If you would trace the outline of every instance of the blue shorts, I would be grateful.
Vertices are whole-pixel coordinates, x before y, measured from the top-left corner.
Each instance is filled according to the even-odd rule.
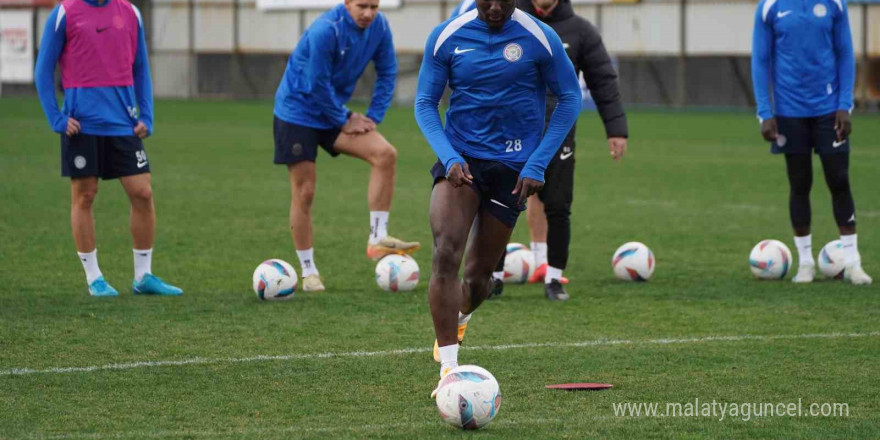
[[[470,172],[474,178],[471,187],[478,195],[480,199],[480,210],[486,210],[495,217],[510,228],[514,227],[520,213],[526,209],[525,204],[519,205],[519,195],[511,194],[516,186],[520,173],[499,162],[465,157]],[[446,177],[447,172],[443,164],[438,160],[430,171],[434,180],[434,186],[442,178]]]
[[[295,124],[284,121],[275,116],[273,123],[273,128],[275,147],[274,164],[292,164],[304,161],[315,162],[319,145],[333,157],[338,156],[339,152],[335,151],[333,145],[341,130],[337,129],[318,129]]]
[[[809,154],[813,152],[820,155],[846,153],[850,151],[850,140],[846,139],[842,142],[838,142],[834,126],[836,114],[817,117],[803,118],[776,117],[779,136],[776,142],[771,144],[771,154]]]
[[[144,148],[142,140],[136,136],[100,136],[80,133],[71,137],[61,133],[61,164],[62,176],[74,178],[85,177],[99,177],[103,179],[111,179],[150,172],[150,166]]]

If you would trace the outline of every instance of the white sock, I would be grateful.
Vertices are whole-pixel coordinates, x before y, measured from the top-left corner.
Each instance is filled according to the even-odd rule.
[[[503,280],[504,274],[503,270],[498,272],[493,272],[492,275],[493,279],[498,280]]]
[[[377,244],[383,238],[387,237],[387,228],[389,216],[389,211],[370,211],[370,229],[369,244]]]
[[[860,255],[857,246],[857,234],[853,234],[851,235],[841,235],[840,238],[843,247],[845,259],[845,264],[847,267],[852,266],[860,266]]]
[[[811,235],[801,237],[795,236],[794,239],[799,258],[799,265],[815,265],[815,262],[812,253],[811,247],[812,239]]]
[[[87,280],[87,284],[91,284],[93,281],[102,276],[102,272],[99,268],[97,257],[97,249],[87,253],[77,252],[86,273]]]
[[[562,269],[555,268],[551,266],[548,266],[545,276],[545,284],[549,284],[554,279],[561,282],[562,276]]]
[[[472,315],[473,314],[468,314],[466,315],[460,312],[459,311],[458,325],[462,325],[467,323],[470,319]]]
[[[140,281],[144,276],[144,274],[153,273],[153,249],[131,249],[132,253],[134,253],[134,281]]]
[[[310,249],[299,251],[301,250],[296,251],[301,267],[301,276],[304,277],[318,273],[314,259],[314,248],[308,248]]]
[[[458,358],[459,344],[453,344],[451,345],[439,347],[439,352],[441,360],[441,374],[448,368],[453,369],[458,367]]]
[[[535,263],[536,267],[540,267],[543,264],[547,263],[547,242],[531,242],[531,249],[533,253],[535,259]]]

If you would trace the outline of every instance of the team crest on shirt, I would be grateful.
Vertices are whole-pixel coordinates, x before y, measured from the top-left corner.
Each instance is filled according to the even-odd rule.
[[[523,51],[521,46],[515,43],[509,43],[504,49],[503,54],[505,59],[510,62],[515,62],[519,60],[523,55]]]
[[[819,18],[822,18],[826,16],[828,11],[827,12],[827,8],[824,4],[820,3],[818,3],[814,6],[813,11],[814,15]]]

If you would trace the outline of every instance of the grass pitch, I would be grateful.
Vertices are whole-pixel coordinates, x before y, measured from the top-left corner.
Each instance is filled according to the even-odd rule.
[[[423,279],[415,293],[393,294],[380,291],[373,281],[373,264],[363,257],[369,221],[365,198],[368,167],[354,159],[319,156],[316,206],[316,261],[329,291],[323,294],[301,293],[287,303],[259,303],[250,288],[251,273],[259,262],[277,256],[298,266],[287,228],[289,192],[285,168],[272,165],[271,102],[156,102],[157,132],[146,143],[153,172],[158,222],[153,271],[187,291],[181,299],[131,296],[132,259],[125,196],[117,181],[102,182],[96,206],[99,258],[105,276],[122,294],[116,299],[89,298],[70,234],[68,181],[60,177],[58,137],[49,130],[36,99],[0,100],[0,374],[0,438],[451,438],[463,435],[442,422],[429,395],[439,370],[429,356],[433,335],[426,295],[431,243],[427,212],[433,156],[407,108],[392,109],[380,130],[401,152],[390,233],[424,244],[417,256]],[[485,366],[498,378],[504,398],[499,415],[487,429],[465,435],[476,438],[880,438],[880,387],[876,378],[880,347],[880,289],[823,281],[807,285],[752,280],[747,264],[748,250],[762,238],[778,238],[792,246],[783,160],[768,154],[752,115],[744,113],[635,113],[630,114],[631,149],[621,164],[610,160],[597,116],[584,113],[579,124],[569,290],[573,298],[562,305],[545,301],[540,285],[508,286],[501,300],[485,303],[471,322],[460,361]],[[859,221],[860,249],[867,272],[880,277],[880,148],[880,117],[855,117],[851,174]],[[729,403],[847,403],[848,417],[739,416],[641,417],[615,415],[615,403],[687,403],[695,401]],[[644,285],[613,280],[609,258],[618,245],[634,239],[648,244],[658,258],[656,277]],[[838,236],[817,160],[813,200],[815,250]],[[591,393],[551,392],[544,384],[576,381],[613,382],[614,390]],[[513,238],[529,242],[524,216]]]

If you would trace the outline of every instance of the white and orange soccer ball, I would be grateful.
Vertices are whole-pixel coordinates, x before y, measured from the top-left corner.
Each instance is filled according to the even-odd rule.
[[[293,267],[285,261],[278,259],[271,259],[263,262],[256,268],[253,274],[253,288],[258,298],[264,301],[273,301],[288,300],[293,297],[297,286],[297,274]]]
[[[377,263],[375,270],[375,275],[377,284],[382,290],[395,292],[402,291],[410,291],[415,289],[418,284],[420,275],[418,263],[411,257],[407,255],[403,255],[392,254],[384,257]]]
[[[514,242],[512,242],[507,244],[506,248],[506,252],[508,253],[523,249],[528,249],[528,248],[525,244]]]
[[[771,239],[763,240],[755,245],[750,254],[749,259],[750,268],[755,277],[762,279],[781,279],[785,277],[791,267],[792,255],[788,247],[780,241]]]
[[[840,240],[835,240],[826,244],[819,253],[818,262],[818,267],[820,271],[826,278],[835,279],[843,279],[845,268],[845,258],[843,246]]]
[[[483,368],[473,365],[464,365],[454,369],[442,379],[437,391],[436,398],[437,407],[444,421],[454,426],[467,430],[479,429],[489,424],[497,415],[501,402],[501,395],[498,382],[490,372]]]
[[[653,275],[656,264],[654,256],[651,250],[645,244],[638,242],[628,242],[619,247],[612,256],[612,268],[615,275],[618,279],[626,281],[643,282],[648,281]]]
[[[535,259],[533,253],[527,248],[523,247],[506,253],[504,264],[504,272],[503,283],[526,283],[535,270]]]

